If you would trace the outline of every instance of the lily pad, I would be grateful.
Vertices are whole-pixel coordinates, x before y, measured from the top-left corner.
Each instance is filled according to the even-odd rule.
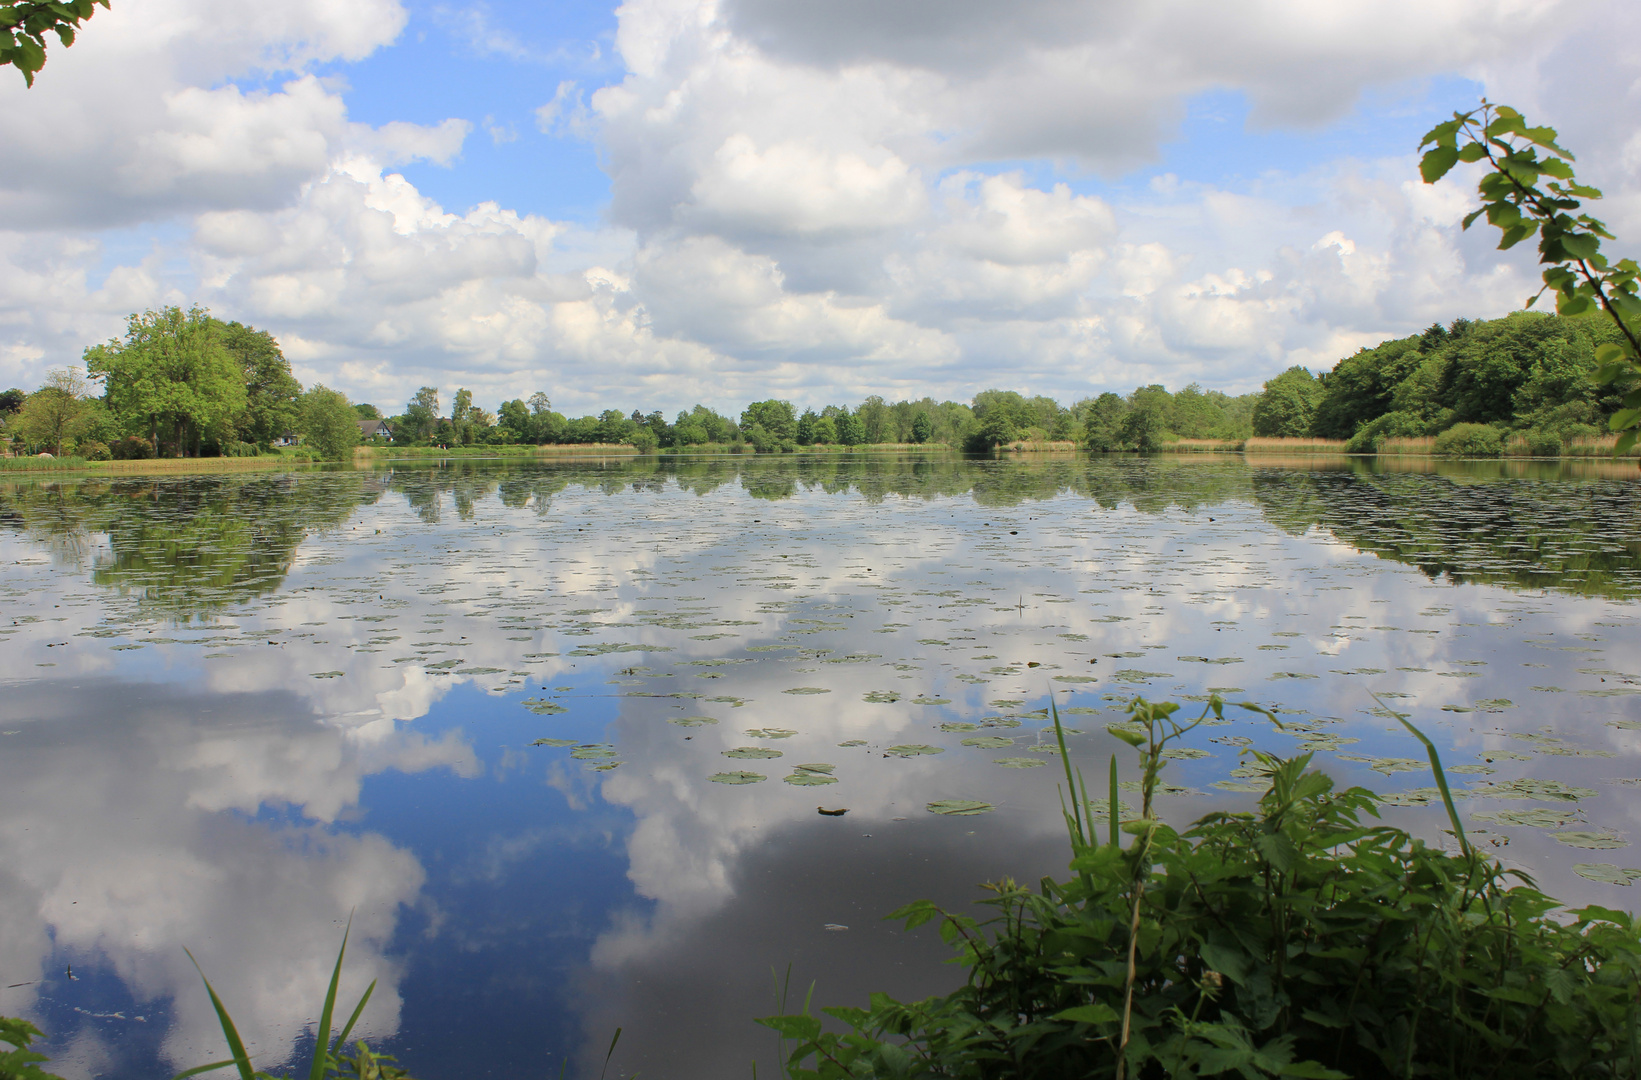
[[[949,816],[971,816],[989,812],[995,809],[994,805],[983,801],[950,799],[928,803],[925,808],[932,813]]]
[[[971,747],[987,749],[998,749],[1013,746],[1013,739],[1000,736],[984,736],[965,739],[961,740],[961,745]]]
[[[1615,849],[1628,846],[1628,841],[1620,835],[1607,831],[1570,830],[1552,834],[1557,841],[1577,848],[1595,850]]]
[[[329,679],[343,676],[345,672],[337,670],[322,672],[312,673],[312,677],[318,679]]]
[[[683,717],[669,718],[669,723],[686,727],[696,727],[708,725],[716,725],[719,721],[714,718],[706,716],[687,716]]]
[[[533,746],[562,747],[576,745],[576,740],[570,739],[561,739],[543,738],[532,741],[529,745]]]
[[[950,733],[975,731],[980,726],[974,723],[953,721],[951,722],[945,722],[936,726],[938,730]]]
[[[615,757],[617,753],[614,747],[604,744],[581,744],[572,751],[570,756],[577,760],[603,760]]]
[[[528,699],[522,703],[525,709],[539,715],[552,715],[567,712],[567,708],[556,703],[543,699]]]
[[[872,691],[863,695],[863,700],[869,703],[891,703],[898,702],[901,698],[901,694],[891,691]]]
[[[1573,802],[1594,796],[1598,793],[1593,789],[1564,784],[1558,781],[1524,778],[1508,781],[1481,781],[1470,785],[1469,793],[1479,797],[1495,798],[1528,799],[1549,802]]]
[[[782,779],[786,783],[798,786],[818,786],[838,782],[836,777],[831,775],[836,766],[829,763],[809,763],[794,766],[794,771]]]
[[[908,758],[924,755],[933,755],[943,753],[945,748],[922,744],[902,744],[886,748],[885,756]]]
[[[783,757],[782,751],[764,747],[740,747],[722,752],[724,756],[736,759],[770,759]]]
[[[920,696],[911,700],[910,704],[917,705],[942,705],[950,703],[950,699],[938,698],[931,698]]]
[[[813,695],[826,694],[832,692],[827,688],[810,687],[795,687],[781,692],[794,695]]]
[[[766,779],[766,775],[744,771],[737,771],[713,774],[708,778],[710,782],[731,785],[743,785],[757,783]]]
[[[1599,863],[1580,863],[1573,866],[1575,873],[1589,880],[1623,886],[1629,886],[1632,882],[1641,877],[1641,869],[1621,868],[1613,864]]]
[[[1007,768],[1029,768],[1047,765],[1047,761],[1041,758],[1015,757],[994,759],[994,764]]]
[[[777,728],[758,728],[745,730],[746,737],[762,739],[782,739],[789,738],[797,734],[796,730]]]
[[[866,740],[854,739],[841,742],[836,745],[847,748],[863,746],[867,745]]]

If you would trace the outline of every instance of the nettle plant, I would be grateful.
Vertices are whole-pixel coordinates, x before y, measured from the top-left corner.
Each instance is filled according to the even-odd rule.
[[[1501,251],[1537,235],[1543,287],[1524,304],[1530,308],[1545,291],[1554,292],[1557,314],[1570,316],[1604,312],[1620,330],[1620,341],[1597,347],[1598,383],[1633,383],[1609,422],[1612,430],[1621,433],[1615,450],[1623,454],[1641,437],[1641,340],[1636,327],[1641,321],[1641,267],[1629,257],[1613,262],[1601,252],[1601,241],[1615,239],[1603,222],[1582,211],[1584,201],[1602,198],[1601,190],[1576,181],[1573,155],[1557,144],[1555,128],[1529,125],[1517,110],[1483,100],[1479,107],[1434,127],[1422,139],[1420,171],[1425,183],[1436,183],[1459,163],[1485,163],[1487,167],[1477,186],[1482,206],[1462,219],[1465,230],[1482,217],[1501,230]]]
[[[890,915],[913,927],[935,920],[970,977],[955,993],[906,1004],[875,993],[866,1008],[823,1008],[843,1029],[808,1010],[759,1020],[779,1033],[784,1074],[795,1080],[874,1078],[1253,1077],[1623,1077],[1641,1075],[1641,928],[1628,913],[1593,906],[1566,912],[1524,876],[1480,855],[1464,835],[1434,748],[1422,734],[1452,826],[1453,853],[1370,819],[1377,818],[1377,797],[1361,787],[1342,791],[1304,755],[1287,760],[1249,749],[1249,766],[1270,781],[1253,812],[1208,814],[1181,833],[1159,819],[1153,808],[1168,745],[1225,708],[1216,696],[1194,722],[1176,722],[1177,705],[1134,699],[1127,722],[1109,730],[1138,749],[1142,804],[1137,816],[1123,817],[1113,757],[1110,793],[1102,809],[1089,799],[1079,774],[1066,764],[1072,878],[1027,888],[1008,879],[985,886],[993,916],[979,920],[918,901]]]

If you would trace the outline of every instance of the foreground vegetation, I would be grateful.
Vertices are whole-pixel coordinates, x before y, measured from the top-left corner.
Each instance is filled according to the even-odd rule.
[[[971,974],[965,986],[950,994],[908,1004],[874,993],[868,1006],[825,1008],[846,1030],[827,1030],[809,1008],[760,1020],[782,1036],[785,1074],[795,1080],[938,1077],[985,1078],[1280,1076],[1340,1080],[1356,1077],[1620,1077],[1641,1074],[1641,926],[1627,913],[1592,906],[1565,913],[1526,878],[1481,855],[1465,837],[1433,745],[1424,740],[1459,852],[1445,852],[1394,828],[1362,822],[1377,815],[1377,797],[1361,788],[1338,791],[1307,755],[1286,760],[1248,749],[1246,769],[1269,783],[1255,813],[1214,813],[1176,833],[1153,808],[1169,744],[1224,710],[1216,696],[1194,723],[1179,724],[1174,703],[1131,702],[1129,722],[1109,729],[1140,752],[1142,806],[1137,815],[1120,806],[1114,756],[1108,796],[1097,806],[1068,760],[1066,819],[1074,877],[1027,888],[1007,879],[986,886],[995,915],[984,923],[919,901],[893,914],[910,928],[933,920]]]

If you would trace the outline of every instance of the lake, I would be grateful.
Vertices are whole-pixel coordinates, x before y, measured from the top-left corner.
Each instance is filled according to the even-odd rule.
[[[1261,783],[1242,751],[1307,752],[1339,782],[1385,793],[1385,819],[1438,843],[1447,824],[1422,747],[1394,719],[1402,711],[1439,745],[1473,840],[1566,901],[1632,908],[1641,828],[1641,481],[1630,464],[1039,456],[1018,460],[836,455],[416,464],[279,474],[0,483],[0,1013],[33,1017],[65,1076],[161,1077],[223,1055],[215,1018],[185,946],[209,974],[265,1069],[288,1059],[315,1015],[350,912],[347,1000],[379,980],[362,1028],[421,1080],[599,1074],[618,1026],[608,1074],[690,1079],[773,1074],[774,1035],[751,1020],[774,1012],[779,981],[823,1004],[862,1004],[871,990],[925,997],[959,981],[931,925],[908,934],[882,916],[912,899],[967,906],[983,881],[1067,873],[1051,698],[1068,728],[1070,757],[1094,777],[1117,752],[1125,782],[1136,775],[1132,753],[1104,730],[1135,695],[1199,705],[1211,692],[1275,709],[1282,726],[1241,709],[1191,734],[1166,770],[1162,813],[1176,826],[1212,809],[1251,807]]]

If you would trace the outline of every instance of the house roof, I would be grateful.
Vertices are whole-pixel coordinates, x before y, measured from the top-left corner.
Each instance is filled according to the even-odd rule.
[[[357,421],[362,436],[369,437],[381,433],[391,434],[391,428],[384,420],[376,419],[366,419],[362,418]]]

